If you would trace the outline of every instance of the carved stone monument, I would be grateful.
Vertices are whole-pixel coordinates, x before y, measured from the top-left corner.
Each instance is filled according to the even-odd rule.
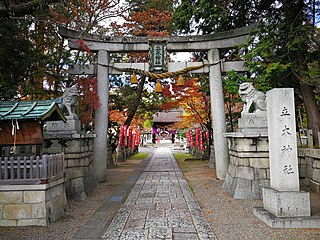
[[[79,96],[78,90],[76,85],[73,86],[66,89],[62,96],[62,101],[59,105],[59,106],[63,112],[64,111],[67,110],[69,116],[76,116],[74,112],[74,107],[77,102],[78,94]]]
[[[246,82],[240,85],[239,90],[239,97],[243,100],[244,104],[243,110],[241,113],[241,117],[238,121],[239,127],[240,132],[249,133],[260,133],[267,134],[267,108],[266,97],[265,93],[256,90],[252,83]],[[250,110],[253,108],[252,112]]]
[[[224,184],[224,188],[228,191],[231,196],[237,199],[262,199],[262,187],[269,186],[269,172],[267,128],[266,97],[264,93],[257,91],[251,83],[246,82],[241,84],[239,90],[239,94],[244,103],[244,107],[239,120],[239,131],[225,134],[228,140],[229,146],[229,152],[230,160],[226,177]]]
[[[300,191],[298,165],[295,116],[294,95],[293,89],[289,88],[279,88],[267,91],[267,95],[268,111],[267,109],[268,121],[269,151],[270,171],[270,187],[263,187],[263,208],[255,208],[253,213],[271,227],[287,228],[304,227],[320,227],[319,220],[307,218],[311,216],[310,207],[310,200],[308,192]]]
[[[71,135],[80,133],[80,122],[77,115],[74,112],[74,107],[77,101],[78,96],[79,94],[76,85],[73,86],[66,89],[62,96],[62,97],[57,99],[59,106],[64,113],[67,112],[68,115],[66,116],[67,122],[65,123],[58,121],[48,122],[47,125],[47,134],[48,136],[52,136]]]

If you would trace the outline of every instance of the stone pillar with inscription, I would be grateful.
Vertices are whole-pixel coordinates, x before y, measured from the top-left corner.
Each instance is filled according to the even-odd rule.
[[[298,162],[297,151],[296,130],[294,100],[293,89],[273,89],[267,93],[268,109],[269,156],[270,162],[270,185],[274,190],[281,191],[299,191],[299,185]]]
[[[291,88],[278,88],[267,91],[267,106],[268,126],[269,148],[270,176],[270,187],[263,188],[263,208],[254,208],[254,214],[270,226],[281,228],[309,227],[320,226],[319,222],[314,219],[310,220],[311,213],[310,208],[310,198],[308,192],[300,191],[299,182],[298,161],[296,135],[295,110],[294,101],[294,90]]]

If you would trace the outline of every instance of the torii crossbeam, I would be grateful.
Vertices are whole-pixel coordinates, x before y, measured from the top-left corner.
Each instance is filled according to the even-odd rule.
[[[228,168],[229,158],[227,141],[224,135],[226,131],[226,124],[223,89],[222,82],[222,73],[232,70],[239,71],[245,71],[242,61],[234,62],[222,62],[220,58],[219,49],[231,49],[238,45],[246,43],[252,26],[207,35],[195,36],[183,36],[163,37],[167,42],[167,48],[168,52],[208,52],[208,66],[200,70],[192,71],[195,73],[209,73],[210,86],[211,108],[213,121],[212,122],[214,145],[216,171],[218,179],[224,179]],[[96,180],[100,182],[105,180],[105,172],[107,161],[106,147],[107,143],[108,109],[109,74],[115,74],[120,73],[115,69],[128,67],[140,69],[150,69],[147,63],[114,63],[115,68],[109,68],[110,64],[110,53],[148,52],[148,43],[151,38],[143,37],[107,37],[103,38],[96,36],[83,36],[80,32],[74,31],[62,27],[59,29],[60,35],[68,39],[68,44],[71,49],[79,49],[79,39],[82,39],[92,52],[98,52],[98,61],[96,65],[82,66],[77,66],[73,69],[69,69],[71,74],[82,74],[97,75],[98,83],[98,95],[101,103],[101,107],[95,111],[95,129],[96,137],[94,145],[94,157],[93,166]],[[173,72],[189,66],[195,66],[203,63],[196,62],[184,63],[168,63],[168,71]],[[220,64],[212,64],[220,61]]]

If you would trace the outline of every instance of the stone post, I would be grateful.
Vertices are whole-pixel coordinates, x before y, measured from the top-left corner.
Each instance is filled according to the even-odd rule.
[[[267,187],[263,188],[263,208],[255,207],[253,213],[271,227],[290,228],[319,228],[320,218],[311,218],[310,201],[309,192],[300,191],[299,183],[298,160],[297,149],[295,116],[294,95],[294,90],[291,88],[276,88],[267,92],[267,106],[268,126],[269,148],[270,176],[270,188]]]
[[[270,188],[263,188],[263,203],[265,209],[277,217],[292,217],[311,216],[309,192],[300,192],[297,148],[295,115],[294,96],[294,90],[291,88],[278,88],[267,91],[267,106],[268,126],[269,148],[270,176]]]
[[[268,120],[269,152],[270,170],[270,187],[278,191],[299,191],[299,181],[298,160],[297,151],[296,130],[295,115],[294,96],[293,89],[287,88],[280,88],[271,90],[267,93],[268,111],[267,110]]]
[[[228,147],[226,138],[223,133],[226,133],[226,123],[224,103],[224,99],[222,81],[220,63],[215,65],[210,66],[209,80],[210,84],[211,111],[212,113],[212,123],[214,144],[214,148],[216,169],[217,178],[224,180],[227,172],[229,160]],[[220,60],[219,51],[218,49],[212,49],[208,51],[208,57],[209,63],[213,63]]]
[[[95,111],[95,131],[96,137],[94,143],[94,157],[93,164],[94,174],[96,181],[101,182],[105,181],[106,176],[107,158],[107,140],[108,118],[108,112],[109,90],[109,71],[108,67],[104,66],[109,64],[109,53],[104,50],[99,50],[98,55],[97,85],[97,91],[101,106]]]

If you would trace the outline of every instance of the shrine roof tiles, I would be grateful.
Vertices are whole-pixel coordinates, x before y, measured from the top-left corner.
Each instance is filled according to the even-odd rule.
[[[37,100],[35,101],[6,101],[0,102],[0,121],[15,120],[15,119],[20,120],[34,119],[41,120],[50,121],[59,120],[66,121],[66,119],[55,101],[56,100]]]

